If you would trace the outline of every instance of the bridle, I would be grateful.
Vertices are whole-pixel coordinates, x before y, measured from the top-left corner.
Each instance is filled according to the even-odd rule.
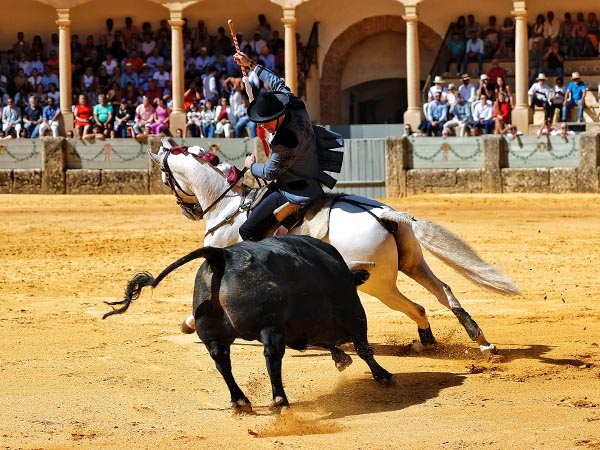
[[[183,149],[178,148],[174,149],[169,149],[162,146],[164,153],[160,162],[160,169],[165,174],[166,182],[165,184],[170,187],[173,194],[175,196],[177,205],[182,209],[187,217],[196,220],[201,220],[211,210],[231,191],[235,184],[229,185],[222,194],[220,194],[208,207],[203,208],[195,194],[187,192],[181,187],[174,175],[168,163],[168,158],[171,154],[176,155],[180,154],[191,155],[199,164],[209,164],[198,156]],[[214,227],[206,231],[206,235],[211,233],[222,225],[231,221],[242,210],[238,207],[235,212],[229,215],[222,221]],[[247,170],[245,167],[240,173],[241,178]],[[186,200],[181,195],[194,199],[192,201]],[[244,197],[242,197],[240,207],[244,202]]]

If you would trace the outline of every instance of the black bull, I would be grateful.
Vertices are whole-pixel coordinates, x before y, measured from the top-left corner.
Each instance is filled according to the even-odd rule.
[[[193,310],[196,322],[196,332],[207,348],[230,391],[232,407],[247,411],[251,410],[250,402],[236,383],[231,371],[230,348],[235,339],[258,340],[263,344],[267,367],[272,386],[274,409],[289,405],[282,384],[281,367],[286,345],[297,350],[303,350],[309,345],[322,347],[330,351],[338,369],[343,370],[352,361],[337,345],[352,342],[359,357],[367,363],[376,381],[387,382],[392,376],[375,361],[372,350],[367,341],[367,322],[365,312],[357,294],[356,285],[367,280],[368,274],[363,271],[351,272],[338,251],[331,245],[311,237],[290,235],[265,239],[259,242],[241,242],[225,248],[206,247],[194,251],[168,266],[156,279],[146,272],[138,273],[128,284],[123,301],[110,303],[123,306],[106,314],[104,318],[112,314],[124,312],[145,286],[155,287],[169,273],[190,261],[202,257],[206,259],[199,269],[194,283]]]

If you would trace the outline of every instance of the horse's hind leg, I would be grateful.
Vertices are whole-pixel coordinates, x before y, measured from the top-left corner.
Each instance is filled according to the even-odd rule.
[[[470,338],[478,344],[484,356],[489,357],[489,355],[497,353],[495,345],[487,341],[482,330],[478,325],[465,310],[452,292],[450,287],[435,276],[427,264],[423,257],[420,246],[415,239],[414,246],[404,246],[402,256],[399,261],[399,267],[401,271],[424,287],[430,292],[435,295],[439,302],[451,310],[466,330]]]
[[[438,279],[428,266],[422,254],[421,246],[409,227],[404,227],[406,232],[396,234],[396,241],[398,249],[399,258],[398,263],[399,270],[423,286],[434,295],[435,295],[439,302],[451,310],[468,333],[469,337],[479,345],[481,350],[485,356],[496,352],[495,346],[487,341],[483,332],[478,325],[464,309],[447,284]]]

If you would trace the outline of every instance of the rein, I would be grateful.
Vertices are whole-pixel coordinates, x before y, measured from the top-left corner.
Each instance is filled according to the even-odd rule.
[[[163,147],[166,153],[161,162],[161,169],[166,176],[168,186],[170,187],[176,199],[176,202],[186,213],[199,220],[204,218],[204,215],[216,206],[231,190],[235,184],[232,184],[207,207],[203,209],[195,194],[187,192],[180,186],[168,164],[168,156],[171,154],[176,155],[182,153],[186,155],[191,155],[194,159],[200,163],[199,156],[179,149],[175,150],[167,149]],[[205,233],[208,234],[225,223],[238,214],[236,213],[227,217],[226,221],[222,222],[217,226],[212,228]],[[189,197],[194,197],[196,201],[192,202],[185,201],[178,192],[181,192]],[[245,173],[248,168],[244,168],[240,173],[240,179]],[[207,162],[201,162],[202,165]]]

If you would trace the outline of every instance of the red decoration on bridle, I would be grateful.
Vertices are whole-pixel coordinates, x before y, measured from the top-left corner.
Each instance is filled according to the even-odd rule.
[[[268,143],[266,139],[266,131],[262,124],[258,124],[257,127],[256,134],[257,132],[257,137],[261,140],[266,157],[269,157],[270,153],[270,148]]]

